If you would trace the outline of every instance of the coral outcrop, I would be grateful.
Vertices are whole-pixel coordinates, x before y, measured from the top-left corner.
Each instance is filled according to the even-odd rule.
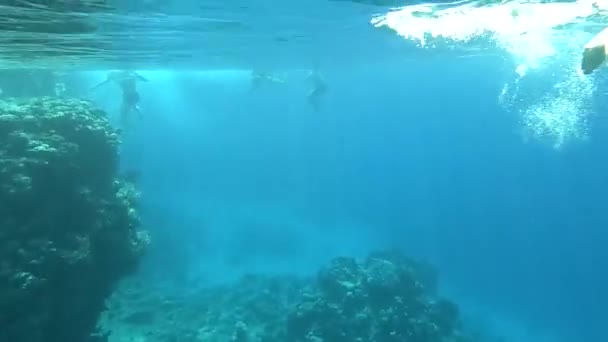
[[[249,342],[426,342],[471,341],[463,332],[458,307],[448,300],[436,296],[437,277],[433,268],[397,253],[380,252],[371,254],[363,261],[345,257],[336,258],[318,272],[316,279],[301,279],[286,277],[248,276],[231,286],[201,290],[193,294],[179,296],[163,294],[163,291],[152,291],[143,284],[126,286],[112,298],[109,310],[104,314],[100,324],[106,330],[111,332],[109,342],[131,341],[144,339],[148,342],[164,341]]]
[[[369,257],[365,262],[361,263],[352,258],[337,258],[319,272],[317,286],[307,293],[303,297],[288,316],[287,325],[288,341],[372,342],[425,341],[442,341],[453,336],[459,330],[458,307],[450,301],[434,298],[429,295],[434,291],[434,281],[425,282],[421,265],[396,254],[378,253]]]
[[[139,220],[135,208],[137,193],[132,186],[116,178],[119,139],[103,112],[95,109],[85,101],[39,98],[0,102],[0,328],[0,342],[88,341],[101,311],[114,283],[134,269],[148,238],[139,228]]]

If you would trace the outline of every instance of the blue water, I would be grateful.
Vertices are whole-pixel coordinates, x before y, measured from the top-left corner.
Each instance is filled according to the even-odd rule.
[[[325,58],[322,67],[330,89],[318,113],[306,104],[305,71],[288,71],[290,83],[251,91],[248,71],[201,73],[142,71],[151,81],[140,87],[145,118],[124,140],[123,169],[141,172],[143,224],[160,240],[148,256],[141,271],[143,278],[174,281],[175,286],[188,287],[226,282],[248,272],[312,274],[321,265],[337,255],[361,256],[378,247],[395,247],[434,263],[439,269],[443,291],[461,305],[462,311],[489,323],[509,341],[540,341],[547,335],[558,341],[596,342],[605,339],[608,270],[608,176],[608,123],[605,117],[605,98],[597,96],[589,140],[575,141],[558,150],[543,142],[522,139],[520,117],[503,109],[496,100],[506,80],[512,77],[513,66],[498,54],[456,60],[449,54],[412,60],[412,53],[350,64]],[[111,112],[116,110],[117,88],[96,94],[95,99]],[[401,40],[379,33],[386,45],[397,46]],[[104,78],[93,73],[90,79]]]

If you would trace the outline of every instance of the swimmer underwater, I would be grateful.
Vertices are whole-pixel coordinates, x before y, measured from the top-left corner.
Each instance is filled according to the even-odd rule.
[[[124,124],[126,123],[129,115],[134,112],[141,118],[142,114],[139,106],[140,96],[137,90],[137,81],[148,82],[148,80],[137,73],[132,71],[110,71],[107,75],[104,81],[94,86],[91,90],[94,90],[109,83],[114,82],[120,86],[122,93],[122,98],[120,114],[121,120]]]

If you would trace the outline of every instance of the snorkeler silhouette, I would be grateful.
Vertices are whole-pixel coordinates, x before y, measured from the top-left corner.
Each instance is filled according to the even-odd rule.
[[[306,79],[312,83],[312,88],[309,92],[307,96],[308,101],[315,111],[319,111],[320,107],[320,101],[323,96],[327,91],[327,85],[324,78],[318,70],[314,69],[309,74]]]
[[[111,82],[118,84],[121,88],[122,92],[122,100],[120,114],[122,122],[125,123],[130,113],[135,112],[141,119],[142,115],[139,106],[140,96],[136,86],[138,81],[147,82],[149,81],[137,73],[132,71],[110,71],[107,75],[106,80],[96,85],[90,90],[94,90]]]

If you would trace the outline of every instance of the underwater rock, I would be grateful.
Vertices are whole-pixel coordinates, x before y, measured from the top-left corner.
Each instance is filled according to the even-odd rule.
[[[435,298],[433,292],[426,290],[417,262],[395,253],[372,253],[363,263],[351,258],[337,258],[319,272],[317,286],[303,298],[288,315],[287,326],[287,341],[295,342],[316,340],[341,342],[354,341],[366,342],[415,341],[444,341],[459,335],[460,324],[457,306],[447,300]]]
[[[102,316],[100,323],[104,330],[110,332],[109,342],[144,339],[148,342],[158,342],[171,340],[216,342],[237,341],[260,342],[305,342],[315,341],[338,342],[422,342],[473,341],[462,332],[458,305],[435,295],[436,273],[429,266],[394,252],[375,252],[362,261],[347,257],[335,258],[319,271],[316,278],[248,275],[235,284],[205,289],[175,298],[162,294],[181,291],[173,288],[151,290],[150,285],[142,282],[127,284],[109,300],[109,308]],[[147,319],[133,322],[133,316],[141,316]]]
[[[133,186],[116,179],[119,139],[103,112],[95,109],[86,101],[38,98],[19,101],[13,100],[0,102],[0,215],[0,327],[0,341],[25,341],[29,342],[62,341],[88,341],[111,288],[119,279],[133,271],[148,240],[146,233],[139,230],[139,219],[135,210],[138,193]]]

